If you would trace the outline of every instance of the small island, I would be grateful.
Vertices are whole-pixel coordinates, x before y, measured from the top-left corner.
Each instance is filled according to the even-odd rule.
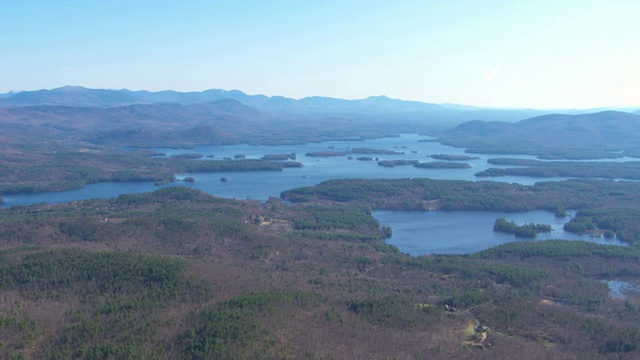
[[[387,155],[401,155],[405,153],[403,152],[399,152],[391,150],[378,149],[368,148],[355,148],[350,151],[354,154],[366,154]]]
[[[389,167],[401,166],[412,165],[416,166],[415,165],[419,164],[419,160],[383,160],[378,162],[378,166]]]
[[[261,160],[276,161],[296,160],[296,156],[295,152],[290,154],[268,154],[261,157]]]
[[[305,156],[312,157],[336,157],[350,155],[351,153],[352,152],[344,151],[318,151],[314,152],[310,152],[305,154]]]
[[[191,153],[187,153],[185,154],[178,154],[170,156],[173,158],[186,159],[199,159],[205,156],[203,154]]]
[[[534,238],[537,234],[542,233],[547,233],[553,231],[551,225],[545,224],[539,224],[531,223],[522,225],[518,225],[513,221],[509,221],[504,218],[499,218],[495,221],[493,229],[496,231],[514,234],[517,237]]]
[[[355,154],[368,155],[376,154],[374,155],[401,155],[405,152],[399,152],[391,150],[378,149],[368,148],[354,148],[354,149],[343,151],[330,150],[328,151],[318,151],[306,153],[305,156],[314,157],[334,157],[351,155]],[[334,147],[329,147],[330,149],[334,149]]]
[[[430,162],[413,164],[417,168],[436,169],[466,169],[471,168],[471,165],[467,163],[455,163],[439,161],[434,162]]]
[[[434,155],[430,155],[430,157],[437,160],[454,161],[463,161],[476,160],[480,158],[478,157],[468,156],[464,155],[460,155],[440,154],[432,154]]]

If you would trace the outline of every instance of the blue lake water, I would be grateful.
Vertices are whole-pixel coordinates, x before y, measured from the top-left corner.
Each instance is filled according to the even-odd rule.
[[[540,210],[514,213],[486,211],[436,211],[426,212],[404,211],[376,211],[372,213],[380,222],[392,228],[392,237],[386,241],[390,244],[395,245],[402,252],[416,256],[427,254],[460,254],[477,252],[498,245],[515,241],[533,241],[554,239],[581,240],[596,242],[601,244],[618,245],[626,246],[624,242],[614,239],[607,239],[603,237],[592,237],[588,235],[579,235],[564,231],[563,226],[571,218],[556,218],[554,213]],[[512,234],[493,231],[493,226],[496,218],[503,218],[521,225],[527,223],[550,224],[554,230],[549,233],[541,233],[534,239],[525,239],[516,237]]]
[[[267,154],[297,154],[296,161],[303,163],[303,168],[288,168],[280,171],[177,174],[176,178],[192,177],[196,180],[193,184],[180,181],[163,186],[179,185],[198,189],[213,195],[228,198],[266,200],[271,196],[278,197],[281,192],[290,189],[314,185],[330,179],[369,178],[422,178],[477,181],[482,180],[498,181],[531,185],[539,181],[563,180],[567,178],[547,178],[543,179],[510,176],[494,178],[477,178],[473,174],[494,166],[487,163],[487,159],[498,157],[534,159],[534,156],[466,154],[463,149],[446,146],[436,142],[426,141],[428,137],[412,134],[395,137],[367,140],[336,141],[298,145],[254,146],[244,144],[228,146],[209,146],[190,149],[154,149],[169,156],[196,153],[207,156],[202,161],[230,158],[242,153],[247,159],[258,159]],[[561,230],[562,225],[554,222],[553,214],[547,216],[537,212],[511,214],[468,212],[375,212],[382,224],[392,227],[394,236],[388,241],[399,247],[401,251],[416,255],[430,253],[468,253],[482,250],[501,243],[518,240],[512,235],[492,232],[492,226],[496,218],[501,217],[516,221],[551,224]],[[5,203],[2,207],[40,203],[57,203],[96,198],[110,198],[129,193],[151,192],[160,188],[152,183],[139,183],[103,183],[91,184],[79,189],[49,193],[3,196]],[[354,158],[365,156],[386,160],[418,160],[422,162],[437,161],[429,157],[434,154],[465,155],[479,157],[475,160],[461,161],[471,165],[471,169],[421,169],[410,166],[397,166],[393,168],[378,166],[376,161],[362,161]],[[320,158],[305,156],[307,152],[326,151],[346,151],[354,148],[370,148],[403,152],[397,155],[353,154],[351,160],[346,156]],[[551,238],[577,239],[574,234],[553,232]],[[219,181],[224,176],[228,181]],[[586,240],[595,240],[590,238],[579,237]],[[425,223],[432,226],[424,228]]]

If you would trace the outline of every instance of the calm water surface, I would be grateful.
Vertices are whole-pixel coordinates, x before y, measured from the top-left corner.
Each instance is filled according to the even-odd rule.
[[[314,185],[329,179],[350,178],[421,178],[471,180],[489,180],[529,184],[533,184],[541,179],[524,177],[476,178],[473,174],[491,167],[486,160],[497,156],[465,154],[463,149],[455,148],[434,142],[424,142],[428,137],[411,134],[396,137],[359,141],[335,141],[300,145],[254,146],[244,144],[228,146],[209,146],[190,149],[154,149],[169,156],[192,153],[213,156],[214,161],[241,154],[248,159],[257,159],[268,154],[286,154],[295,153],[298,161],[305,165],[301,168],[291,168],[280,171],[177,174],[178,179],[190,176],[196,179],[195,183],[176,182],[167,186],[180,185],[199,189],[213,195],[230,198],[266,200],[271,196],[278,196],[283,191],[294,188]],[[324,151],[344,151],[361,147],[405,152],[399,155],[364,155],[354,154],[353,157],[369,156],[381,160],[408,159],[406,160],[435,161],[427,156],[434,154],[444,154],[477,156],[481,159],[466,161],[473,167],[469,169],[419,169],[412,166],[399,166],[392,168],[381,167],[374,161],[348,160],[347,156],[320,158],[304,156],[307,152]],[[80,189],[51,193],[3,196],[5,200],[3,207],[18,205],[26,205],[43,202],[56,203],[95,198],[110,198],[122,194],[155,191],[158,187],[151,183],[100,183],[88,185]],[[534,157],[514,155],[515,158],[532,158]],[[228,178],[227,182],[219,181],[222,176]],[[567,178],[552,178],[544,180],[563,180]],[[213,158],[204,157],[202,162]]]
[[[446,253],[459,254],[472,253],[490,248],[497,245],[515,241],[530,241],[554,239],[579,240],[591,241],[603,244],[622,245],[626,244],[614,239],[606,239],[602,237],[593,237],[586,235],[579,235],[563,231],[563,225],[571,218],[556,218],[554,213],[540,210],[514,213],[486,211],[452,211],[448,212],[440,211],[423,212],[409,211],[374,211],[373,216],[383,224],[392,227],[392,237],[387,242],[398,247],[400,251],[416,256],[427,254],[441,254]],[[521,225],[525,223],[532,223],[551,224],[553,232],[540,234],[534,239],[528,239],[518,238],[511,234],[493,231],[493,225],[496,219],[501,217]]]

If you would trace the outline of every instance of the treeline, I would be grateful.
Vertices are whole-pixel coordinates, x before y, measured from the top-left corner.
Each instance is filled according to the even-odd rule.
[[[603,236],[610,237],[617,236],[618,239],[628,242],[633,245],[640,244],[640,208],[600,208],[598,209],[587,209],[579,211],[573,219],[569,223],[565,224],[565,230],[579,233],[597,229],[603,230]]]
[[[490,168],[484,171],[478,172],[476,176],[481,177],[520,176],[536,177],[540,178],[549,177],[599,178],[610,179],[625,179],[636,180],[640,179],[640,162],[593,162],[583,161],[579,162],[571,161],[545,161],[509,158],[498,158],[494,159],[489,159],[488,163],[495,165],[516,166],[524,166],[517,168]]]
[[[443,144],[461,148],[465,148],[467,153],[478,154],[499,154],[510,155],[515,154],[532,155],[544,159],[553,159],[557,160],[561,159],[580,160],[603,159],[608,159],[621,158],[623,155],[616,149],[604,146],[594,146],[588,145],[577,147],[574,144],[570,146],[565,145],[563,146],[557,143],[550,145],[544,141],[516,140],[506,137],[487,137],[451,135],[444,135],[437,140]]]
[[[526,242],[513,242],[500,245],[494,247],[480,252],[472,256],[485,259],[502,259],[510,257],[521,259],[536,257],[540,257],[564,260],[568,260],[572,258],[578,258],[599,257],[603,259],[615,259],[627,261],[640,261],[640,249],[619,246],[603,245],[591,242],[581,241],[555,240],[546,240],[548,241]]]
[[[294,202],[320,202],[324,201],[355,202],[367,204],[376,209],[403,210],[426,210],[435,208],[441,210],[481,210],[504,211],[523,211],[541,209],[552,211],[560,209],[580,209],[617,206],[640,206],[640,184],[633,182],[621,182],[594,180],[571,180],[559,182],[543,182],[530,186],[493,182],[477,182],[450,180],[412,179],[350,179],[326,181],[312,187],[305,187],[286,191],[281,194],[282,199]]]

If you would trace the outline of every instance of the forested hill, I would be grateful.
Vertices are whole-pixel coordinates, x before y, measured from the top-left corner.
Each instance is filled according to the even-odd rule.
[[[624,149],[627,155],[635,153],[640,143],[640,115],[625,112],[605,111],[596,113],[573,115],[554,114],[529,118],[516,123],[473,121],[461,124],[443,134],[439,139],[444,143],[455,146],[472,148],[472,152],[495,153],[521,153],[537,155],[545,157],[615,157],[621,155],[614,153]]]

